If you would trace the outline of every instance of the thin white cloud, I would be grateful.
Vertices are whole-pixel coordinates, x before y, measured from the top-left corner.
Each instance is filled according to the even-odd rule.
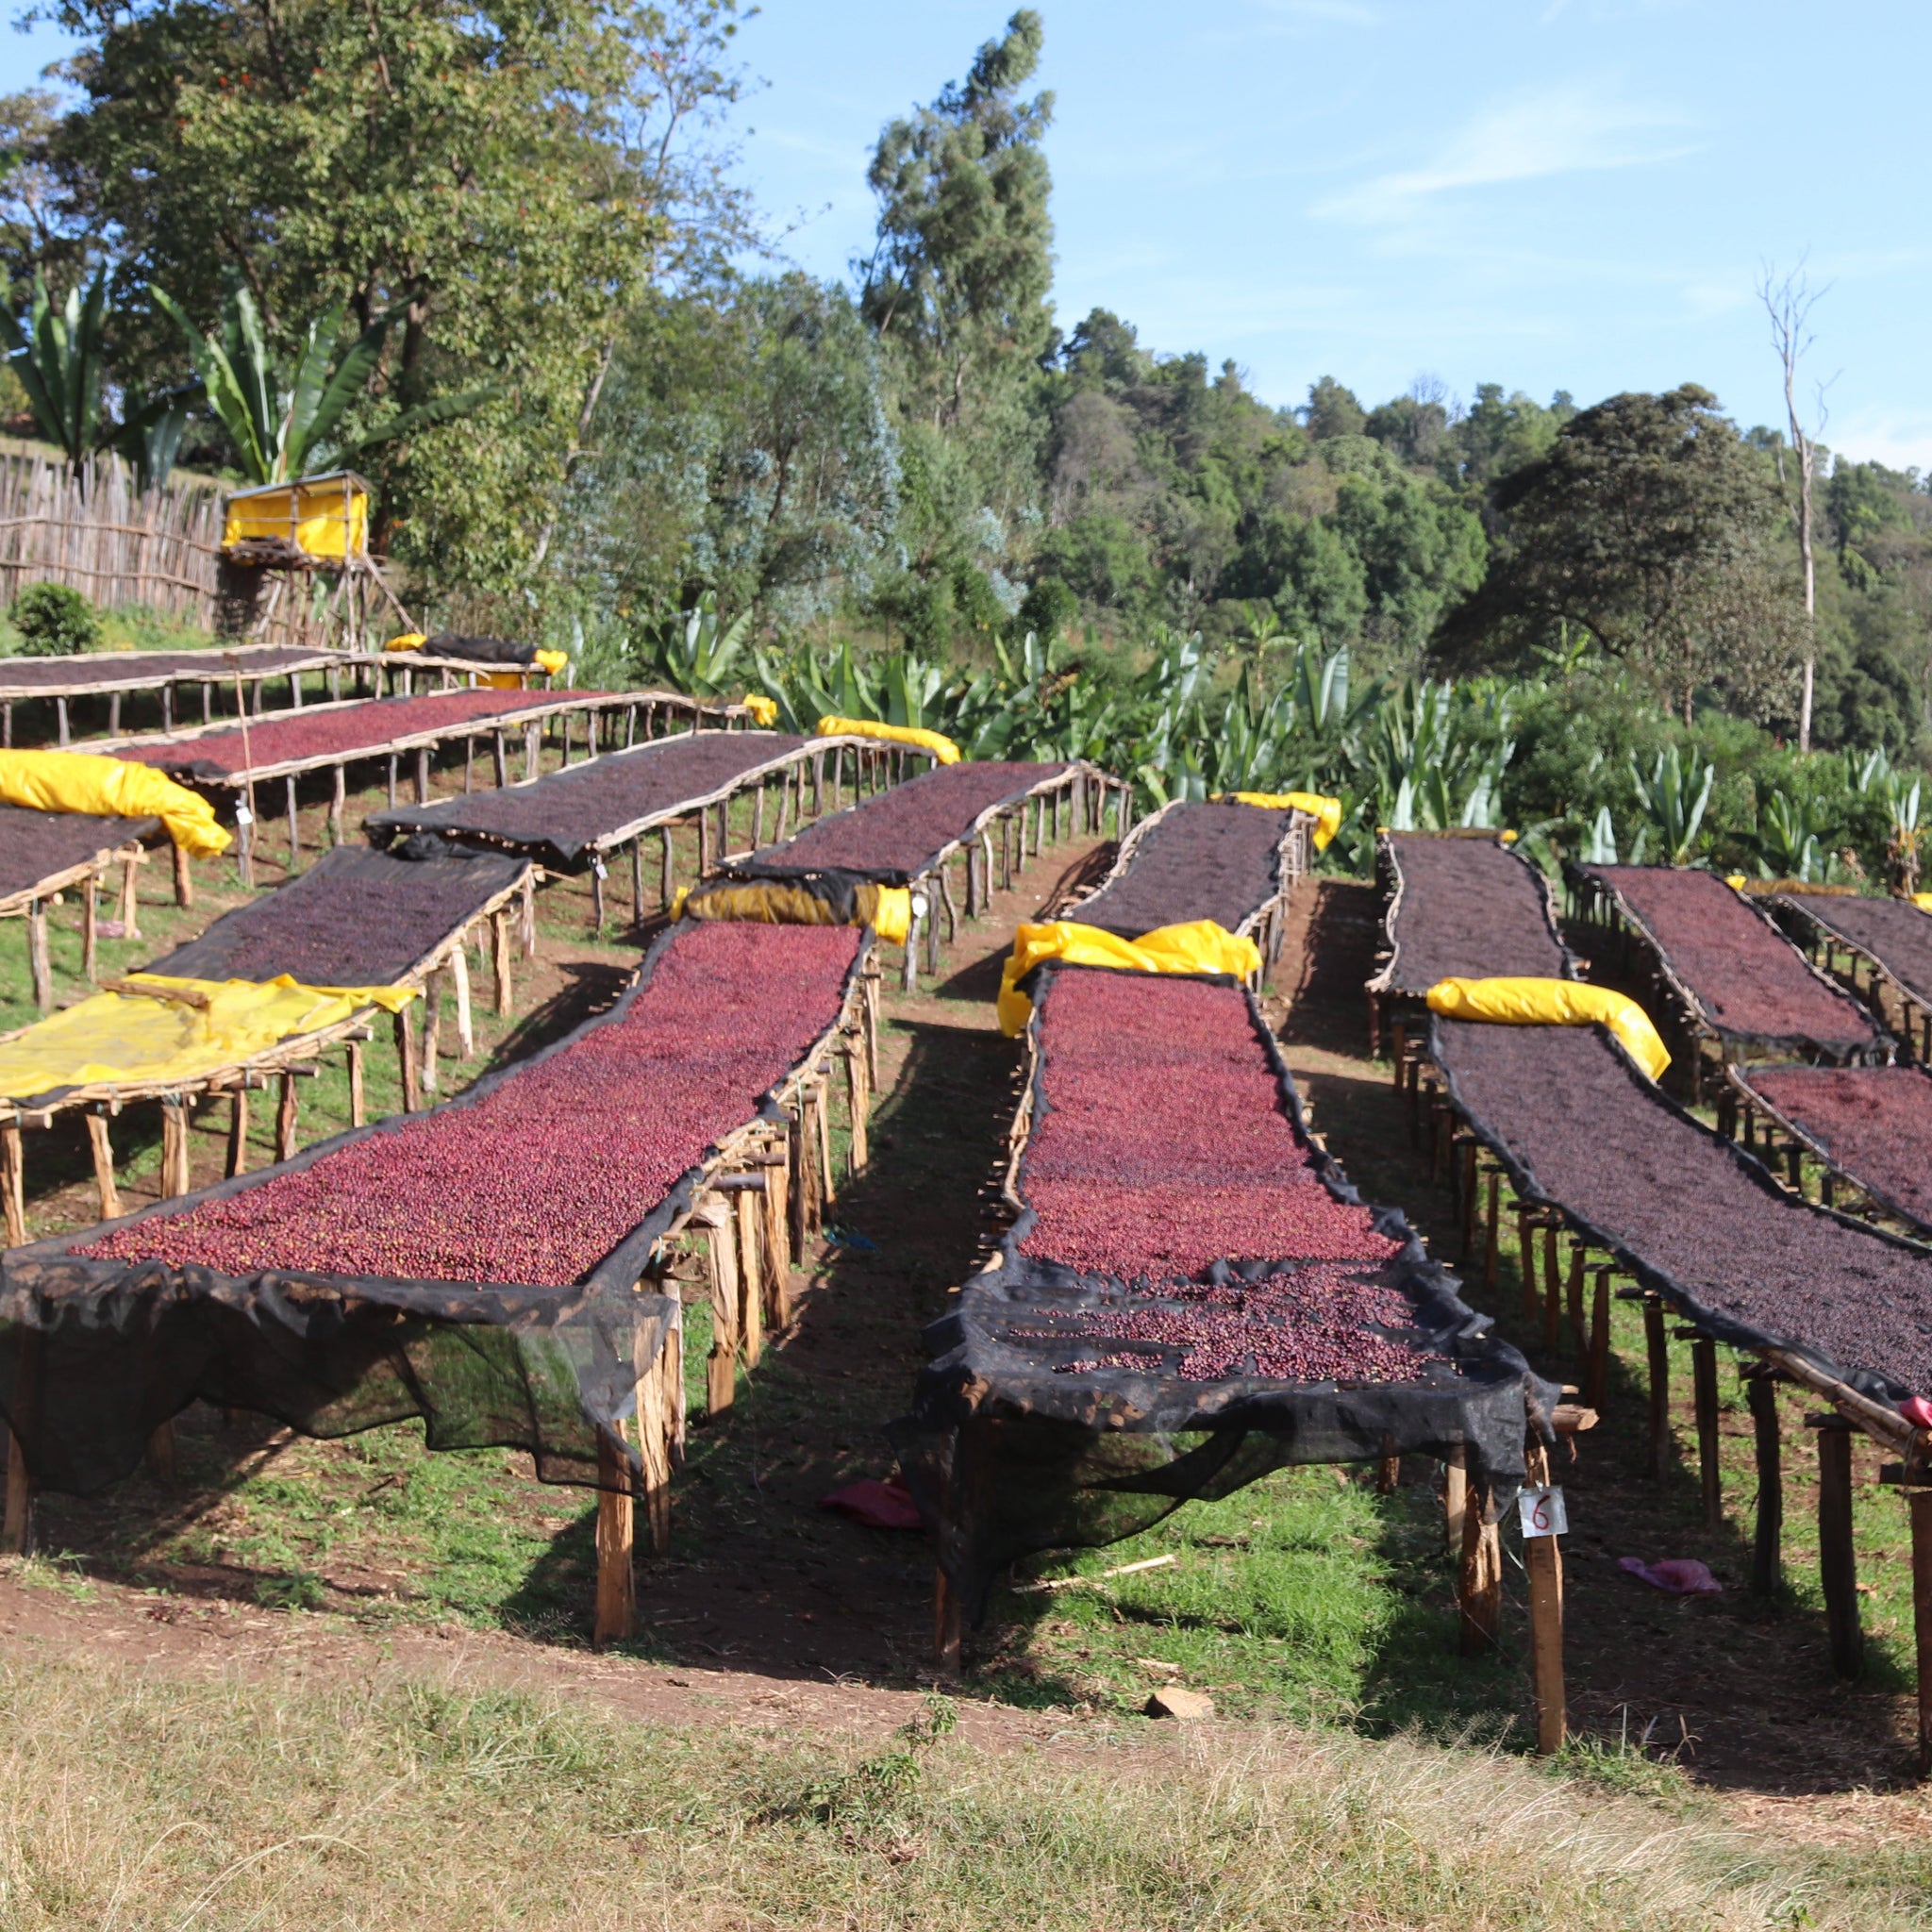
[[[1857,461],[1877,461],[1891,469],[1932,471],[1932,413],[1922,411],[1896,412],[1867,409],[1829,424],[1822,439],[1838,457]]]
[[[1312,211],[1319,217],[1374,224],[1393,224],[1410,220],[1437,197],[1464,190],[1536,180],[1565,174],[1618,169],[1676,158],[1691,151],[1690,145],[1666,139],[1670,130],[1682,130],[1681,119],[1655,108],[1611,99],[1584,87],[1567,87],[1519,96],[1475,116],[1452,137],[1434,158],[1419,166],[1384,175],[1319,203]]]

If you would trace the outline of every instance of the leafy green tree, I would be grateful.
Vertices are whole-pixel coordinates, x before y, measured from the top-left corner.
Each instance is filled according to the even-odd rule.
[[[1480,591],[1458,609],[1441,640],[1447,658],[1478,660],[1519,656],[1565,623],[1587,628],[1606,651],[1641,668],[1659,694],[1680,705],[1688,723],[1696,690],[1708,687],[1763,716],[1789,699],[1798,654],[1789,561],[1779,548],[1784,515],[1768,465],[1719,411],[1710,392],[1689,384],[1662,395],[1620,393],[1565,423],[1546,455],[1514,471],[1494,490],[1492,501],[1505,525],[1506,545]]]
[[[1352,391],[1326,375],[1310,386],[1307,402],[1301,413],[1307,434],[1318,441],[1339,437],[1360,437],[1364,432],[1368,415]]]
[[[1038,68],[1044,29],[1038,12],[1023,8],[1012,15],[1004,37],[982,45],[963,83],[950,83],[931,108],[887,125],[867,176],[880,203],[877,243],[863,271],[862,312],[883,339],[904,351],[921,404],[940,426],[958,424],[971,389],[1000,385],[1028,371],[1048,346],[1051,330],[1050,173],[1041,143],[1053,114],[1050,92],[1022,101],[1020,92]]]
[[[306,325],[345,290],[357,331],[395,316],[366,402],[349,414],[352,428],[479,386],[501,385],[453,455],[447,432],[393,437],[376,465],[383,501],[375,537],[435,582],[500,589],[525,579],[542,554],[627,304],[645,281],[710,260],[739,229],[711,123],[738,85],[723,61],[734,25],[727,0],[58,0],[58,24],[89,43],[71,65],[83,97],[48,143],[72,205],[116,241],[119,286],[163,285],[190,315],[214,315],[231,276],[251,291],[268,344],[292,358]],[[141,374],[158,375],[175,352],[159,318]]]

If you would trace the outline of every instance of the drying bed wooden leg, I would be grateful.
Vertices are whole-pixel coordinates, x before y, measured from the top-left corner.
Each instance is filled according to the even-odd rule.
[[[756,1369],[761,1358],[765,1300],[760,1263],[762,1243],[761,1205],[758,1193],[748,1189],[733,1194],[739,1282],[739,1315],[741,1351],[747,1369]]]
[[[499,1016],[508,1017],[513,1008],[512,968],[512,949],[509,910],[504,907],[491,915],[491,924],[495,1011]]]
[[[124,861],[120,916],[125,939],[141,938],[138,920],[137,870],[140,860],[130,858]],[[192,908],[193,897],[187,854],[178,846],[174,846],[175,861],[175,881],[177,907]]]
[[[1457,1592],[1461,1654],[1467,1657],[1486,1655],[1494,1647],[1499,1633],[1502,1603],[1502,1574],[1500,1533],[1491,1514],[1492,1499],[1486,1485],[1471,1482],[1465,1505]]]
[[[1819,1476],[1819,1530],[1821,1582],[1825,1602],[1830,1651],[1835,1674],[1844,1680],[1855,1680],[1862,1672],[1863,1645],[1857,1584],[1852,1500],[1852,1429],[1838,1415],[1832,1414],[1807,1418],[1807,1424],[1818,1431]]]
[[[1493,1291],[1498,1282],[1499,1255],[1501,1172],[1492,1168],[1489,1174],[1486,1220],[1486,1243],[1484,1268],[1485,1288]]]
[[[33,998],[42,1012],[50,1011],[53,1002],[47,927],[47,910],[45,901],[35,899],[29,903],[26,918],[30,974]]]
[[[416,1039],[413,1020],[414,1001],[398,1008],[392,1021],[405,1112],[419,1110],[422,1103],[417,1063]]]
[[[740,1295],[735,1234],[721,1214],[717,1224],[706,1226],[713,1336],[708,1362],[708,1412],[714,1418],[731,1407],[735,1398],[735,1381],[741,1336],[739,1323]]]
[[[0,1549],[11,1555],[25,1555],[29,1549],[32,1486],[19,1440],[9,1428],[6,1432],[8,1457],[5,1497],[4,1521],[0,1521]]]
[[[1606,1407],[1610,1353],[1611,1319],[1610,1265],[1603,1264],[1593,1270],[1594,1281],[1588,1343],[1587,1368],[1583,1393],[1585,1406],[1601,1413]]]
[[[1723,1509],[1721,1453],[1715,1342],[1699,1336],[1691,1341],[1694,1407],[1700,1457],[1700,1482],[1707,1527],[1714,1530],[1723,1527]]]
[[[634,1507],[627,1461],[600,1441],[598,1495],[595,1534],[597,1577],[593,1644],[599,1646],[629,1639],[635,1631],[636,1601],[634,1544]]]
[[[463,943],[460,939],[449,956],[448,968],[454,991],[456,1011],[457,1044],[459,1057],[466,1060],[474,1057],[475,1050],[473,1011],[468,964]]]
[[[1932,1772],[1932,1490],[1912,1490],[1908,1498],[1911,1537],[1917,1691],[1917,1762],[1922,1775]]]
[[[1457,1444],[1449,1450],[1445,1458],[1443,1493],[1445,1542],[1452,1557],[1458,1557],[1462,1547],[1465,1518],[1469,1501],[1466,1448]]]
[[[83,884],[83,975],[92,982],[98,978],[98,875],[91,875]]]
[[[350,1099],[351,1125],[359,1126],[365,1124],[366,1114],[364,1050],[362,1041],[351,1040],[347,1044],[347,1066]]]
[[[1560,1539],[1553,1534],[1525,1539],[1524,1560],[1528,1579],[1533,1679],[1537,1719],[1537,1749],[1541,1756],[1558,1752],[1566,1740],[1567,1722],[1563,1652],[1563,1581]],[[1539,1487],[1549,1483],[1547,1454],[1541,1442],[1533,1442],[1526,1457],[1530,1484]]]
[[[295,1154],[298,1104],[297,1082],[294,1073],[285,1071],[280,1074],[276,1126],[276,1161],[288,1161]]]
[[[1758,1370],[1746,1376],[1747,1402],[1753,1421],[1757,1485],[1751,1590],[1763,1597],[1776,1594],[1782,1584],[1781,1538],[1783,1512],[1780,1432],[1774,1375]]]
[[[239,1176],[247,1170],[247,1137],[249,1122],[249,1100],[246,1087],[239,1084],[232,1091],[230,1098],[229,1141],[226,1172],[229,1177]]]
[[[122,1211],[116,1183],[108,1123],[105,1109],[91,1108],[85,1115],[98,1193],[101,1220],[116,1219]]]
[[[765,1167],[764,1217],[765,1259],[764,1274],[768,1293],[768,1317],[771,1325],[779,1332],[790,1326],[791,1316],[791,1242],[788,1176],[785,1149],[779,1146],[777,1163]]]
[[[1667,1464],[1669,1435],[1669,1396],[1670,1362],[1663,1306],[1655,1296],[1646,1296],[1643,1303],[1648,1374],[1648,1426],[1645,1474],[1651,1480],[1662,1480]]]

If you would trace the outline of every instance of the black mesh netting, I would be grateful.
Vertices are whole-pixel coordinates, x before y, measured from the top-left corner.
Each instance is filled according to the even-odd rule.
[[[171,680],[232,682],[238,673],[246,681],[325,666],[338,660],[338,653],[284,646],[256,646],[234,650],[90,654],[50,658],[9,658],[0,669],[0,693],[25,696],[73,695],[150,688]]]
[[[661,739],[539,777],[533,782],[453,798],[432,806],[379,811],[365,820],[364,831],[378,847],[425,834],[457,845],[515,852],[560,872],[587,867],[596,848],[617,841],[642,824],[696,809],[763,771],[780,769],[798,758],[811,741],[787,735],[747,731],[701,731]]]
[[[777,1118],[776,1090],[840,1021],[867,952],[859,932],[677,924],[652,946],[635,981],[608,1013],[429,1113],[399,1116],[336,1137],[278,1166],[164,1202],[99,1227],[14,1249],[0,1257],[0,1405],[39,1483],[88,1494],[133,1471],[152,1429],[196,1399],[262,1412],[303,1433],[332,1437],[420,1414],[431,1446],[526,1448],[544,1480],[596,1484],[599,1434],[637,1470],[636,1448],[609,1441],[610,1424],[634,1410],[636,1379],[660,1349],[675,1305],[635,1290],[662,1234],[688,1211],[721,1140],[754,1120]]]
[[[1740,1045],[1773,1051],[1810,1050],[1836,1058],[1882,1055],[1890,1042],[1864,1008],[1820,974],[1765,913],[1710,871],[1671,867],[1591,865],[1577,868],[1577,876],[1608,898],[1645,939],[1712,1031]]]
[[[293,880],[220,917],[201,935],[143,969],[151,973],[196,979],[266,981],[285,974],[308,986],[358,988],[395,985],[500,894],[513,888],[527,870],[526,859],[470,854],[413,859],[346,846],[333,849]]]
[[[445,658],[487,664],[525,668],[534,663],[538,647],[535,643],[490,636],[443,631],[427,637],[421,647],[421,656],[429,658]]]
[[[1816,893],[1793,888],[1778,895],[1777,906],[1817,932],[1830,936],[1868,955],[1918,1002],[1932,1007],[1932,917],[1908,900]]]
[[[764,847],[733,868],[742,875],[786,876],[808,873],[841,873],[852,878],[903,885],[927,873],[994,811],[1018,804],[1072,769],[1064,763],[982,761],[940,766],[818,821],[782,843]]]
[[[1190,1498],[1222,1496],[1282,1465],[1464,1451],[1474,1474],[1507,1493],[1523,1475],[1525,1425],[1544,1427],[1558,1395],[1457,1295],[1457,1281],[1430,1258],[1397,1209],[1365,1206],[1335,1162],[1307,1140],[1293,1082],[1250,993],[1229,981],[1046,967],[1034,984],[1032,1115],[1016,1183],[1023,1208],[990,1272],[973,1277],[925,1340],[936,1358],[919,1378],[911,1413],[891,1431],[909,1484],[939,1541],[941,1561],[976,1617],[991,1574],[1030,1551],[1107,1542],[1142,1530]]]
[[[0,902],[31,893],[42,882],[78,866],[92,864],[123,845],[148,838],[158,829],[158,820],[41,811],[11,806],[0,806]]]
[[[1278,895],[1281,889],[1281,848],[1294,815],[1229,802],[1186,802],[1169,808],[1133,836],[1124,867],[1095,892],[1071,908],[1066,917],[1130,939],[1167,925],[1208,919],[1237,933]]]
[[[1604,1028],[1489,1024],[1436,1019],[1430,1051],[1474,1129],[1504,1161],[1523,1197],[1558,1206],[1586,1240],[1607,1249],[1717,1338],[1746,1348],[1785,1347],[1882,1401],[1932,1391],[1932,1253],[1784,1191],[1756,1158],[1699,1123],[1641,1075]]]
[[[1378,844],[1378,873],[1388,902],[1386,935],[1392,953],[1369,988],[1421,999],[1441,978],[1453,976],[1573,977],[1575,961],[1558,935],[1548,882],[1529,860],[1493,837],[1397,832],[1385,834]]]

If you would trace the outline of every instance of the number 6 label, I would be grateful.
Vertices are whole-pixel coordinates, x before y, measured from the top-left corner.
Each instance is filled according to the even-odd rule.
[[[1524,1488],[1518,1492],[1519,1516],[1523,1536],[1526,1539],[1566,1535],[1568,1531],[1567,1516],[1562,1490],[1558,1487]]]

